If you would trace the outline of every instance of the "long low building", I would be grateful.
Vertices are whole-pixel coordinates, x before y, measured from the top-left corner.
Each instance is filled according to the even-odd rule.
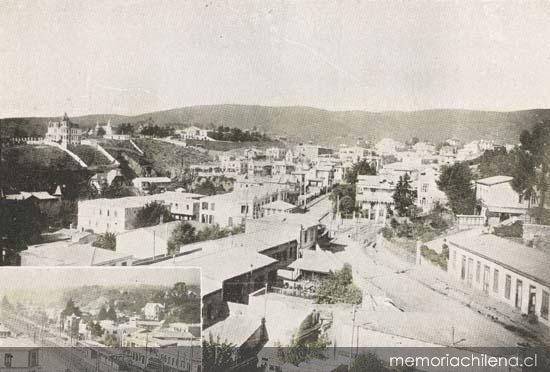
[[[550,255],[542,251],[493,235],[484,233],[480,230],[471,230],[447,237],[449,252],[449,259],[448,272],[452,277],[461,281],[474,290],[478,291],[514,307],[523,314],[529,314],[536,315],[541,323],[549,325],[550,289]]]

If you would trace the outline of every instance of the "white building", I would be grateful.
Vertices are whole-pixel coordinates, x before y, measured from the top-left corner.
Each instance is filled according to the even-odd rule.
[[[356,187],[356,202],[368,217],[376,222],[385,220],[387,216],[387,208],[393,208],[394,204],[393,196],[397,183],[397,177],[386,175],[377,175],[373,176],[369,175],[359,175]]]
[[[476,196],[479,206],[479,214],[485,217],[487,222],[492,225],[511,217],[525,217],[530,206],[536,205],[538,201],[536,194],[532,196],[531,200],[525,198],[514,190],[511,183],[514,177],[504,176],[500,175],[482,179],[476,181]]]
[[[96,233],[102,233],[109,232],[118,233],[133,229],[138,211],[144,207],[149,203],[155,201],[156,194],[149,196],[127,197],[115,199],[97,199],[78,201],[78,229],[82,231],[90,230]]]
[[[398,150],[405,148],[405,145],[401,143],[390,138],[385,138],[381,140],[374,146],[378,155],[395,155]]]
[[[440,173],[435,169],[431,167],[428,167],[419,173],[416,183],[417,198],[416,203],[417,207],[421,208],[425,213],[433,209],[437,203],[445,203],[447,199],[445,193],[438,188],[437,181],[439,178]]]
[[[132,256],[137,259],[142,259],[156,257],[168,254],[168,246],[172,233],[180,223],[179,221],[170,222],[136,229],[124,232],[116,235],[116,249],[117,253],[127,256]]]
[[[65,112],[63,119],[57,122],[52,121],[48,122],[47,132],[45,136],[46,141],[56,142],[61,144],[65,146],[68,145],[77,145],[81,143],[81,131],[78,125],[71,122],[69,118]]]
[[[157,303],[148,303],[143,307],[143,312],[145,319],[150,320],[159,320],[161,315],[164,310],[165,306],[163,304]]]
[[[178,220],[198,220],[200,208],[200,199],[206,196],[200,194],[180,192],[174,192],[168,191],[163,193],[154,195],[155,197],[163,201],[164,204],[168,206],[173,217]]]
[[[211,140],[211,139],[208,135],[208,130],[200,128],[195,126],[192,126],[181,130],[177,130],[176,133],[177,134],[183,139],[198,140]]]
[[[549,318],[550,296],[550,256],[543,252],[503,238],[476,230],[471,230],[448,237],[449,255],[448,273],[454,278],[462,282],[476,292],[492,297],[513,307],[522,314],[531,314],[536,315],[541,323],[550,326]]]
[[[133,185],[140,191],[148,191],[153,185],[158,186],[163,186],[167,185],[171,183],[171,179],[167,177],[137,177],[132,180]]]
[[[284,149],[277,147],[272,147],[267,149],[266,150],[266,158],[269,160],[273,161],[280,160],[284,157],[285,153],[284,154]]]
[[[235,226],[242,224],[246,218],[260,218],[263,214],[262,207],[267,204],[280,200],[287,201],[288,188],[280,185],[265,185],[263,186],[253,187],[243,190],[236,190],[230,193],[208,196],[201,199],[200,218],[200,223],[217,224],[222,227]]]
[[[348,146],[344,145],[339,147],[338,158],[342,161],[355,163],[365,158],[369,153],[368,149],[358,146]]]

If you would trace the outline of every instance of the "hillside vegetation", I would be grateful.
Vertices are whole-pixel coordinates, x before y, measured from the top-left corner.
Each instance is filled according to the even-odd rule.
[[[451,137],[456,137],[465,141],[481,138],[491,139],[503,142],[516,143],[522,129],[530,129],[537,121],[550,118],[550,110],[542,109],[508,112],[475,111],[467,110],[430,110],[407,112],[386,112],[376,113],[364,111],[330,111],[307,107],[280,107],[233,105],[211,105],[187,107],[132,116],[94,115],[72,118],[76,122],[86,129],[95,126],[96,120],[103,121],[109,116],[113,124],[129,123],[137,126],[140,123],[153,122],[159,125],[181,126],[196,125],[212,129],[220,125],[243,129],[256,128],[267,133],[271,137],[279,135],[302,141],[312,141],[329,144],[354,143],[359,136],[374,142],[388,136],[403,141],[415,136],[423,140],[438,142]],[[49,118],[16,118],[0,120],[5,132],[13,131],[17,128],[43,135]]]

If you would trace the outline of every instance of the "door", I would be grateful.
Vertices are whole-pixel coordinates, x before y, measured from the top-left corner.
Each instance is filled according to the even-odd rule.
[[[528,314],[533,314],[535,313],[536,305],[536,287],[532,285],[530,285],[529,288],[529,297]]]
[[[521,280],[517,279],[516,284],[516,289],[515,306],[517,309],[521,309],[522,299],[522,291],[523,287],[522,282]]]

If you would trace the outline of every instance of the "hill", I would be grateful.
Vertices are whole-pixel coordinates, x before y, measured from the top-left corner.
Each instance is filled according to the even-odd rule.
[[[198,125],[204,127],[210,127],[222,125],[244,129],[255,127],[273,136],[285,136],[296,141],[311,141],[328,144],[353,143],[360,137],[374,142],[388,136],[403,141],[416,136],[423,140],[438,142],[451,137],[455,137],[465,141],[481,138],[492,139],[500,142],[517,143],[521,130],[531,128],[533,124],[542,119],[550,119],[550,109],[540,109],[510,112],[479,111],[446,109],[402,112],[330,111],[307,107],[279,107],[236,105],[212,105],[187,107],[132,116],[108,115],[89,115],[72,119],[86,129],[94,126],[96,122],[110,118],[113,124],[129,123],[139,125],[152,119],[156,124],[177,126]],[[49,118],[13,118],[0,120],[4,127],[3,132],[19,127],[29,132],[44,133]]]

